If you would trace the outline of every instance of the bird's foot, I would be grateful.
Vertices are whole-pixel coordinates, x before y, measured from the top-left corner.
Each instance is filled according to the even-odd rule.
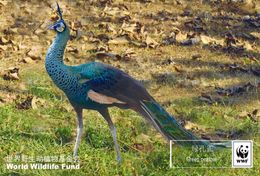
[[[73,153],[73,158],[78,158],[78,155],[77,151],[74,150]]]
[[[79,160],[79,156],[76,154],[77,155],[73,154],[73,158],[75,162],[78,162]]]
[[[117,161],[120,165],[122,162],[122,157],[121,156],[117,156]]]

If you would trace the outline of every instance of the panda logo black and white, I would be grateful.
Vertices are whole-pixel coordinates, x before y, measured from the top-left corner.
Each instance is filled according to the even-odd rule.
[[[242,158],[243,159],[247,158],[248,157],[249,147],[250,146],[245,145],[247,146],[240,145],[236,150],[237,156]]]

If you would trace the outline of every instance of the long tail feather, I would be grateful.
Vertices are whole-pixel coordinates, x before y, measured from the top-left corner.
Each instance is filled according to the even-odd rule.
[[[142,101],[141,104],[143,111],[142,115],[146,117],[155,127],[157,130],[169,140],[173,140],[174,141],[178,144],[185,146],[199,145],[208,146],[215,148],[223,148],[230,147],[230,143],[210,143],[212,142],[206,140],[202,140],[198,138],[194,135],[182,127],[177,121],[174,117],[173,117],[156,102],[154,101]]]

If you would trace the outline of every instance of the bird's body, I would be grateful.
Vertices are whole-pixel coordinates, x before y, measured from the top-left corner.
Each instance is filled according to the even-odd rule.
[[[177,140],[177,143],[186,146],[195,145],[210,145],[210,143],[205,141],[200,140],[195,136],[186,130],[169,114],[161,107],[139,82],[124,72],[114,67],[104,64],[96,62],[92,62],[76,66],[68,66],[63,63],[64,50],[69,39],[69,28],[62,19],[56,23],[55,22],[54,28],[58,28],[56,37],[49,49],[46,58],[45,64],[47,72],[54,82],[66,95],[77,113],[78,123],[76,143],[74,149],[74,156],[76,156],[79,145],[83,127],[82,112],[83,109],[90,109],[98,111],[104,118],[107,121],[110,128],[115,145],[118,160],[122,160],[119,151],[119,145],[117,144],[115,127],[108,112],[108,107],[115,106],[125,109],[132,109],[140,114],[147,120],[165,137],[169,140]],[[65,30],[60,31],[62,26]]]
[[[131,93],[140,94],[139,98],[149,100],[150,98],[147,92],[138,81],[132,78],[124,72],[111,66],[97,62],[91,62],[77,66],[68,66],[63,63],[63,56],[65,47],[68,39],[69,32],[60,34],[59,33],[53,43],[49,49],[47,54],[45,63],[46,69],[49,75],[57,86],[65,93],[72,104],[79,107],[89,109],[97,110],[105,108],[116,105],[120,107],[126,107],[126,108],[130,105],[132,100],[129,99],[128,95],[123,95]],[[91,90],[97,92],[104,92],[107,96],[111,96],[119,98],[123,101],[127,99],[129,100],[128,103],[124,102],[115,101],[114,103],[110,101],[111,102],[96,102],[92,100],[88,97],[88,92]],[[66,38],[67,40],[61,40]]]

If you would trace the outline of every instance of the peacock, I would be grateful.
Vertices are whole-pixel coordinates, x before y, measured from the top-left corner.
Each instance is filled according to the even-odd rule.
[[[83,131],[83,109],[97,110],[108,123],[113,140],[116,153],[117,161],[121,162],[120,148],[117,139],[116,128],[111,119],[108,109],[110,107],[116,106],[122,109],[131,109],[135,111],[145,118],[159,132],[168,140],[172,140],[183,146],[201,145],[214,147],[217,146],[209,141],[201,140],[181,126],[174,117],[169,114],[163,107],[159,105],[156,101],[147,91],[140,82],[130,76],[126,73],[114,67],[98,62],[91,62],[75,66],[69,66],[64,64],[63,59],[64,51],[70,36],[69,26],[64,21],[60,7],[57,2],[57,12],[59,19],[52,25],[48,27],[56,32],[56,36],[48,50],[45,61],[45,66],[48,74],[51,78],[56,86],[64,92],[76,113],[77,119],[77,134],[73,152],[73,156],[76,157],[78,152]]]

